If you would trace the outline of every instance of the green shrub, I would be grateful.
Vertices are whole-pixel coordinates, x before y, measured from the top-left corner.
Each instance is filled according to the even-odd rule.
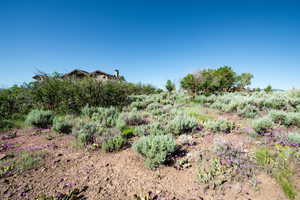
[[[166,130],[166,128],[165,127],[161,125],[162,124],[158,122],[154,122],[147,125],[148,134],[149,133],[151,135],[163,135],[167,133]]]
[[[95,121],[97,121],[105,127],[114,127],[116,125],[119,114],[118,110],[117,109],[113,107],[107,108],[101,107],[97,107],[99,108],[96,108],[94,113],[92,115],[92,119]]]
[[[46,110],[33,110],[27,115],[26,122],[30,125],[32,125],[39,128],[46,128],[50,125],[52,124],[53,118],[53,113],[50,111]]]
[[[127,139],[133,137],[134,135],[135,129],[131,127],[123,127],[121,130],[121,135],[122,137]]]
[[[74,135],[75,135],[77,142],[81,145],[86,145],[94,143],[95,136],[98,131],[97,128],[97,124],[90,122],[80,121],[79,124],[78,124],[73,128],[72,133]]]
[[[53,120],[53,130],[57,132],[62,133],[68,134],[72,132],[72,124],[64,118],[62,117],[55,117]]]
[[[182,145],[192,145],[194,144],[194,140],[192,136],[190,135],[182,134],[184,135],[180,135],[178,138],[179,143]]]
[[[300,105],[297,105],[296,108],[296,112],[300,112]]]
[[[272,129],[274,125],[273,120],[268,117],[264,117],[253,121],[252,124],[252,126],[255,132],[259,134],[263,134],[266,133]]]
[[[288,141],[295,143],[299,145],[300,145],[300,134],[298,133],[289,133],[288,136]]]
[[[96,112],[97,108],[98,107],[91,107],[87,104],[81,111],[81,112],[83,115],[89,117],[90,119],[95,112]]]
[[[156,102],[152,103],[147,106],[147,110],[151,112],[152,111],[156,111],[157,109],[161,109],[162,107],[162,105]]]
[[[197,129],[198,124],[196,119],[183,114],[180,114],[174,118],[167,126],[168,126],[167,129],[169,132],[175,135],[180,135],[180,134],[192,132],[196,127]]]
[[[278,124],[282,124],[282,125],[286,124],[287,120],[287,113],[282,111],[273,111],[269,113],[269,115],[273,122]]]
[[[21,172],[32,169],[38,166],[42,159],[42,156],[37,154],[35,154],[23,153],[25,152],[21,153],[20,157],[15,161],[14,166],[17,170]]]
[[[248,118],[253,118],[258,114],[259,110],[257,109],[258,108],[252,105],[247,105],[243,107],[242,108],[238,107],[237,112],[240,116]]]
[[[147,128],[148,130],[148,126],[146,125],[142,125],[140,126],[136,126],[134,129],[134,135],[139,136],[144,136],[149,134]]]
[[[6,119],[2,120],[0,118],[0,130],[5,130],[3,131],[11,129],[15,127],[15,125],[12,120],[4,120]]]
[[[220,132],[229,133],[236,128],[234,123],[227,120],[223,118],[221,118],[217,120],[209,120],[205,122],[204,123],[203,125],[205,129],[209,130],[213,132]]]
[[[132,111],[128,113],[122,113],[120,117],[121,119],[125,121],[126,125],[131,126],[141,125],[147,123],[147,122],[144,118],[143,114],[140,113],[135,110]]]
[[[126,139],[125,139],[121,136],[116,136],[114,137],[109,139],[102,143],[102,150],[106,152],[112,152],[121,150],[121,149],[126,143]]]
[[[300,127],[300,113],[295,113],[289,112],[291,113],[287,113],[285,124],[287,126],[293,126]]]
[[[142,137],[137,141],[133,144],[133,148],[136,152],[140,154],[146,158],[146,160],[145,164],[151,168],[156,168],[160,164],[164,163],[167,159],[168,155],[175,151],[176,147],[176,144],[174,140],[171,136],[167,135],[161,135],[155,136],[151,135],[149,136],[144,136]]]
[[[136,102],[132,102],[130,106],[131,110],[132,109],[142,110],[145,109],[149,104],[150,103],[152,102],[142,101],[134,101]]]
[[[34,103],[38,105],[44,109],[51,110],[62,113],[79,113],[85,105],[89,104],[90,106],[95,107],[100,106],[104,107],[115,106],[123,106],[128,104],[128,92],[127,83],[118,81],[110,81],[100,82],[95,80],[91,78],[87,78],[80,80],[68,80],[62,79],[55,77],[50,77],[40,82],[35,82],[31,90],[31,92]]]
[[[24,84],[20,86],[15,85],[7,89],[4,89],[0,90],[0,120],[2,119],[3,120],[18,119],[22,116],[23,116],[27,115],[29,111],[33,108],[33,102],[32,97],[30,93],[31,89],[30,90],[30,85],[26,84]]]

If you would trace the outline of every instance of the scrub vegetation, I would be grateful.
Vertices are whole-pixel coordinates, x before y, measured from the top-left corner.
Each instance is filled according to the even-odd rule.
[[[42,81],[12,87],[0,91],[0,127],[1,131],[0,152],[0,182],[7,185],[0,190],[0,197],[11,199],[80,199],[195,199],[233,199],[240,195],[246,195],[248,199],[270,199],[269,196],[282,199],[299,199],[300,183],[300,90],[274,91],[270,88],[261,91],[245,88],[251,84],[252,75],[248,73],[237,74],[229,66],[216,69],[206,69],[183,77],[180,90],[176,90],[175,84],[170,80],[166,82],[166,92],[149,85],[129,83],[123,80],[113,80],[100,82],[92,79],[74,80],[64,80],[54,75]],[[26,183],[19,187],[19,182]],[[233,189],[239,187],[238,191]]]

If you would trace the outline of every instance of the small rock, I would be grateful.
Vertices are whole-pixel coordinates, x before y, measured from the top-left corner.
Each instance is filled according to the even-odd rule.
[[[8,156],[6,154],[0,154],[0,160],[4,159]]]
[[[57,156],[58,157],[60,157],[64,155],[62,153],[58,153]]]
[[[4,179],[3,182],[3,183],[8,184],[9,184],[9,180],[8,179]]]
[[[58,159],[56,160],[54,160],[53,163],[54,164],[58,163],[62,160]]]

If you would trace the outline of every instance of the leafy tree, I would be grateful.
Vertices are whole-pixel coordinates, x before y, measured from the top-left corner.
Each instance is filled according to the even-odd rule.
[[[182,88],[187,90],[188,92],[194,96],[195,96],[198,91],[199,90],[198,85],[196,81],[197,80],[193,74],[188,74],[188,75],[184,77],[181,81],[181,86]]]
[[[269,85],[263,90],[268,93],[271,92],[272,92],[272,87],[273,86]]]
[[[175,85],[171,80],[167,80],[166,85],[167,86],[165,86],[169,93],[170,92],[171,92],[175,90],[176,89]]]
[[[232,69],[232,68],[228,66],[224,66],[222,67],[221,67],[212,72],[214,76],[214,82],[216,85],[216,90],[219,91],[227,91],[234,86],[236,79],[236,74]]]
[[[254,76],[250,73],[242,73],[241,75],[237,76],[237,80],[235,81],[237,81],[236,86],[238,89],[242,89],[249,85],[251,85],[251,80],[253,77]]]
[[[209,94],[217,92],[222,92],[231,91],[238,88],[243,88],[247,85],[251,84],[251,80],[253,75],[249,73],[244,73],[238,76],[230,66],[224,66],[217,69],[207,69],[201,70],[193,74],[189,74],[182,79],[181,83],[181,87],[189,92],[194,96],[200,92],[205,94]]]

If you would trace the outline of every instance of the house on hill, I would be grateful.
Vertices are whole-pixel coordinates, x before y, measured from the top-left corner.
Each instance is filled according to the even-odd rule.
[[[82,70],[76,69],[72,71],[61,76],[62,79],[69,79],[80,80],[84,78],[89,77],[93,78],[98,81],[115,80],[124,80],[124,77],[120,77],[119,72],[119,70],[115,70],[115,74],[113,75],[97,70],[93,72],[89,72]],[[47,75],[42,74],[40,75],[36,75],[32,78],[38,81],[42,81],[48,77]]]

